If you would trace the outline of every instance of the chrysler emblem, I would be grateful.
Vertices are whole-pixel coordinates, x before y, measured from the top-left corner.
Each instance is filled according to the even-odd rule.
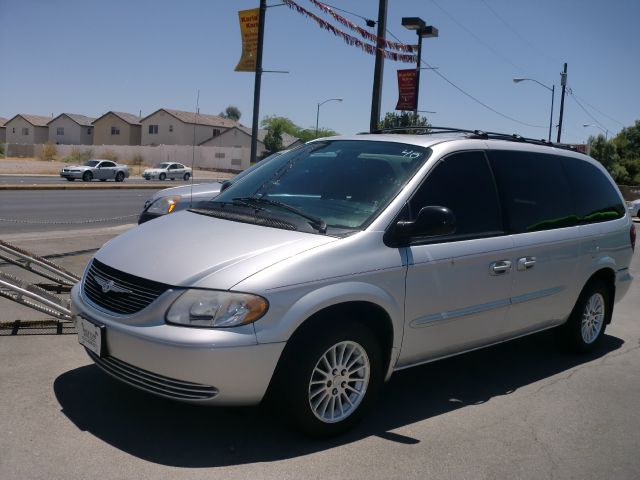
[[[132,293],[132,291],[117,285],[113,280],[109,280],[97,275],[94,275],[94,279],[101,288],[103,293],[113,292],[114,293],[121,293],[125,294],[128,293]]]

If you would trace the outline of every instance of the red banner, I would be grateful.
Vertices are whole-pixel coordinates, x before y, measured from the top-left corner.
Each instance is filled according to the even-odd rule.
[[[412,111],[416,109],[416,68],[413,69],[397,70],[399,96],[397,104],[395,108],[396,110],[407,111],[405,110]]]

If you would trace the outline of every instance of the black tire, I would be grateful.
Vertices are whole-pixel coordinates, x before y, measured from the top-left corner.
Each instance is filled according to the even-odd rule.
[[[311,436],[318,437],[330,437],[341,433],[351,428],[360,421],[374,402],[382,382],[382,359],[379,344],[372,332],[360,323],[352,321],[340,321],[332,324],[310,329],[294,336],[284,352],[276,374],[275,383],[270,399],[274,405],[278,407],[286,420],[292,423],[294,427]],[[314,371],[320,360],[334,348],[342,348],[353,348],[355,352],[364,351],[367,355],[358,357],[358,353],[352,353],[352,358],[361,358],[363,363],[357,362],[351,367],[353,375],[347,378],[340,376],[345,374],[347,365],[352,359],[345,361],[341,372],[337,369],[322,377]],[[320,399],[327,399],[326,415],[331,415],[329,405],[334,402],[334,411],[338,415],[338,402],[344,403],[347,411],[352,407],[346,403],[347,392],[351,395],[349,403],[354,402],[353,410],[345,414],[344,408],[340,409],[344,418],[331,420],[326,418],[322,420],[313,410],[311,402],[319,402],[316,411],[321,412],[323,403]],[[354,378],[354,374],[364,374],[366,370],[366,360],[368,360],[369,371],[368,380]],[[361,395],[350,391],[349,386],[365,392]],[[313,386],[312,381],[321,384]]]
[[[593,280],[585,286],[576,303],[567,322],[561,327],[559,332],[563,342],[569,349],[581,353],[592,351],[602,340],[607,325],[611,320],[613,308],[613,304],[610,291],[601,280]]]
[[[164,173],[160,173],[159,178],[160,181],[164,181],[166,178],[166,174]]]
[[[190,178],[190,172],[189,174],[188,172],[184,174],[183,179],[184,181],[188,181]]]
[[[117,172],[116,176],[115,177],[115,182],[123,182],[125,177],[124,173],[122,172]]]
[[[92,181],[93,177],[93,174],[89,171],[87,171],[83,174],[82,179],[84,182],[88,182]]]
[[[69,181],[73,181],[76,179],[71,177],[66,177],[66,180]]]
[[[106,179],[100,179],[101,182],[106,182]]]

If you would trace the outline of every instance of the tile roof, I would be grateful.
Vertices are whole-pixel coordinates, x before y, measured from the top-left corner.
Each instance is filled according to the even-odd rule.
[[[48,122],[50,123],[64,115],[68,117],[76,123],[81,126],[92,126],[92,122],[96,119],[94,118],[85,116],[85,115],[69,113],[63,113]]]
[[[162,108],[143,118],[141,121],[145,120],[159,112],[164,111],[168,113],[184,123],[202,125],[226,128],[230,128],[240,125],[236,121],[216,115],[211,115],[199,113],[197,115],[193,112],[170,109]]]
[[[3,117],[0,117],[0,127],[4,127],[6,123],[9,120]]]
[[[18,114],[5,123],[7,123],[11,121],[18,117],[21,117],[29,123],[35,126],[47,127],[47,123],[53,118],[50,117],[37,115],[23,114]]]
[[[92,122],[94,124],[101,119],[110,113],[118,117],[124,121],[132,125],[140,125],[141,116],[140,116],[124,112],[108,111],[97,119]]]

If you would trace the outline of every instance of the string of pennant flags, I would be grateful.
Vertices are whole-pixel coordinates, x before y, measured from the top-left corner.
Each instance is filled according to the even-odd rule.
[[[336,36],[342,38],[346,44],[357,47],[370,54],[375,55],[378,48],[374,45],[366,43],[355,37],[348,34],[302,7],[292,0],[282,0],[285,5],[296,12],[313,20],[322,28],[332,33]],[[417,63],[417,55],[407,54],[392,52],[383,48],[379,48],[385,58],[395,61],[407,63]],[[408,45],[404,45],[405,49],[401,51],[413,51],[418,48]],[[370,33],[377,41],[378,37]],[[365,33],[369,34],[366,30],[362,29]],[[321,2],[314,2],[311,0],[313,4]],[[356,30],[360,27],[354,26]],[[343,18],[346,22],[351,23],[347,20]],[[395,45],[403,45],[399,43]]]
[[[419,50],[417,45],[409,45],[380,38],[376,35],[357,25],[338,14],[328,6],[323,3],[316,0],[309,0],[311,3],[324,12],[332,16],[337,21],[351,30],[359,33],[361,37],[374,42],[377,46],[379,39],[384,44],[385,48],[403,52],[415,53]]]

